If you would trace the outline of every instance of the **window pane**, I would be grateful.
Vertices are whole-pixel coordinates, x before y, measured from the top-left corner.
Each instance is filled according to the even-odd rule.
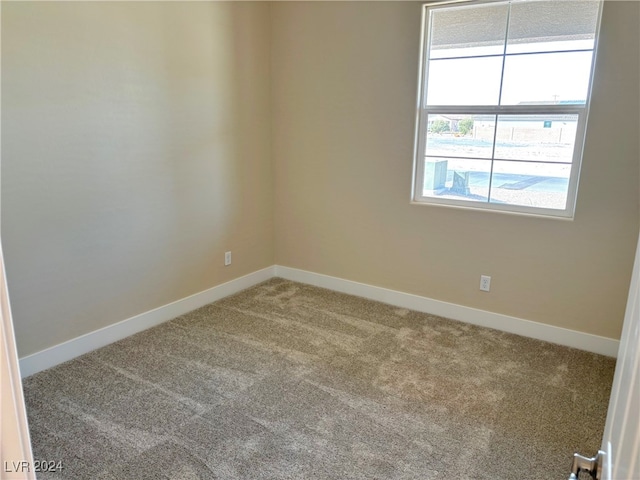
[[[537,52],[593,48],[598,16],[599,3],[595,1],[584,0],[578,1],[563,1],[554,0],[550,1],[522,2],[513,3],[511,8],[507,49],[507,53]]]
[[[429,60],[427,91],[427,105],[497,105],[503,57],[484,57],[482,58],[469,58],[442,60]]]
[[[501,159],[572,163],[578,120],[578,115],[499,115],[498,120],[498,126],[496,136],[495,158]]]
[[[525,163],[520,162],[494,161],[491,186],[491,203],[496,203],[563,210],[566,206],[571,165],[559,164]]]
[[[487,202],[488,198],[491,161],[487,160],[479,160],[436,158],[426,158],[425,165],[424,185],[423,195],[436,198],[445,198],[469,201],[476,201]]]
[[[493,149],[493,139],[495,124],[495,115],[441,115],[433,114],[428,116],[428,128],[425,155],[432,156],[438,156],[468,158],[491,158]]]
[[[591,68],[592,52],[567,52],[565,53],[553,53],[506,56],[502,97],[501,105],[572,104],[584,104],[586,101]]]
[[[581,133],[585,125],[593,61],[603,0],[489,0],[485,2],[453,1],[424,7],[423,42],[424,61],[421,65],[418,122],[416,126],[416,141],[420,148],[416,153],[415,201],[463,206],[469,201],[478,202],[477,207],[535,213],[564,217],[573,215],[577,185],[577,172],[580,167],[583,140]]]
[[[437,9],[431,12],[431,45],[430,58],[460,57],[482,55],[503,54],[507,23],[508,5],[503,5],[485,5],[475,6],[471,8],[463,7]]]

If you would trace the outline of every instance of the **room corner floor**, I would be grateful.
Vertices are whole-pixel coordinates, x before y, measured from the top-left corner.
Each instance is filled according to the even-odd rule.
[[[24,380],[24,388],[35,459],[63,462],[63,471],[39,474],[39,478],[107,479],[362,479],[567,479],[573,451],[594,455],[600,445],[615,364],[614,359],[432,316],[277,278]],[[584,385],[604,385],[599,391]]]

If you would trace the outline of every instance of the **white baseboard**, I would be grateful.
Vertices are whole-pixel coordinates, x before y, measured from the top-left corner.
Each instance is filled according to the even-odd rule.
[[[612,357],[617,357],[619,341],[608,338],[500,314],[454,304],[406,293],[288,267],[275,266],[275,276],[373,300],[404,308],[431,314],[498,330]]]
[[[108,326],[19,359],[21,378],[29,376],[177,317],[203,306],[267,280],[275,276],[362,297],[400,307],[440,316],[473,324],[613,357],[617,356],[619,341],[612,339],[504,315],[365,284],[288,267],[274,265],[185,298]]]
[[[249,274],[201,292],[108,326],[19,359],[22,379],[26,377],[127,337],[134,334],[172,319],[208,304],[267,280],[275,276],[275,267],[273,266]]]

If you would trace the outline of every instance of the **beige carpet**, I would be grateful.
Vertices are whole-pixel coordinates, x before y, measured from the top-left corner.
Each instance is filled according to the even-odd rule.
[[[162,325],[26,379],[24,386],[35,457],[40,460],[62,460],[63,471],[38,478],[104,479],[530,479],[567,479],[573,451],[594,454],[600,443],[614,367],[614,359],[427,315],[280,279],[274,279]]]

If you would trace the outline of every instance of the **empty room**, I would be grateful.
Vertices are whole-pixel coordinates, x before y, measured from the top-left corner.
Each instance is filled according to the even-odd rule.
[[[638,386],[637,249],[640,218],[640,3],[629,1],[500,0],[452,2],[374,1],[241,1],[1,2],[1,128],[2,356],[2,446],[0,478],[89,479],[501,479],[638,479]]]

